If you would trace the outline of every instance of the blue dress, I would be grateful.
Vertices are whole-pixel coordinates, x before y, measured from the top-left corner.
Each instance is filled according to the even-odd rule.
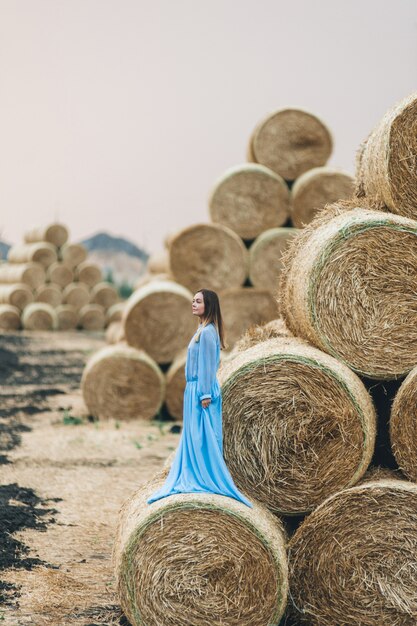
[[[237,499],[253,509],[252,503],[238,490],[226,465],[223,456],[222,419],[222,397],[216,374],[220,363],[220,341],[216,327],[211,323],[203,328],[201,323],[188,346],[185,370],[186,385],[184,393],[183,420],[183,427],[178,447],[168,475],[162,487],[151,495],[147,502],[149,504],[161,498],[180,493],[214,493]],[[207,408],[202,408],[201,399],[211,398],[211,402]],[[201,331],[199,341],[195,342],[196,334]]]

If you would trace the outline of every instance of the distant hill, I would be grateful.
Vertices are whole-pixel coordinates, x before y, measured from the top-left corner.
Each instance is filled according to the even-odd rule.
[[[149,254],[131,242],[123,238],[115,237],[103,232],[104,233],[99,233],[87,239],[82,240],[81,242],[89,251],[93,251],[97,250],[110,252],[124,252],[130,256],[136,257],[146,262],[149,256]]]
[[[0,241],[0,259],[6,259],[7,257],[8,250],[9,250],[11,246],[8,244],[2,241]]]

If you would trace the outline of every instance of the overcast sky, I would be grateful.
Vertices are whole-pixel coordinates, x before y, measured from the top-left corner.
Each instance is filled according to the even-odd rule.
[[[0,238],[12,243],[20,242],[26,229],[58,219],[68,225],[74,242],[102,230],[127,238],[151,252],[160,251],[165,234],[208,219],[207,197],[214,182],[228,167],[245,161],[247,141],[256,123],[268,113],[285,106],[303,107],[322,118],[333,133],[335,144],[330,163],[353,173],[355,153],[360,142],[389,107],[417,88],[417,8],[413,0],[147,0],[0,0]]]

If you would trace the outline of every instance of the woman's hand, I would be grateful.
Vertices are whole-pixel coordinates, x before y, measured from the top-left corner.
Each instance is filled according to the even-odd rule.
[[[203,408],[207,408],[211,402],[211,399],[208,398],[206,399],[201,400],[201,403]]]

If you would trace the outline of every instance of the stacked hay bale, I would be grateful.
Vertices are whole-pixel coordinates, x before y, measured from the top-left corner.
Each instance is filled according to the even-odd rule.
[[[0,329],[11,330],[21,327],[32,330],[65,330],[77,328],[87,330],[100,330],[104,328],[106,311],[120,300],[116,290],[111,284],[103,282],[100,268],[88,261],[86,249],[82,245],[68,242],[68,230],[66,225],[55,223],[43,228],[37,228],[26,233],[23,244],[14,246],[9,250],[7,262],[0,264]]]

